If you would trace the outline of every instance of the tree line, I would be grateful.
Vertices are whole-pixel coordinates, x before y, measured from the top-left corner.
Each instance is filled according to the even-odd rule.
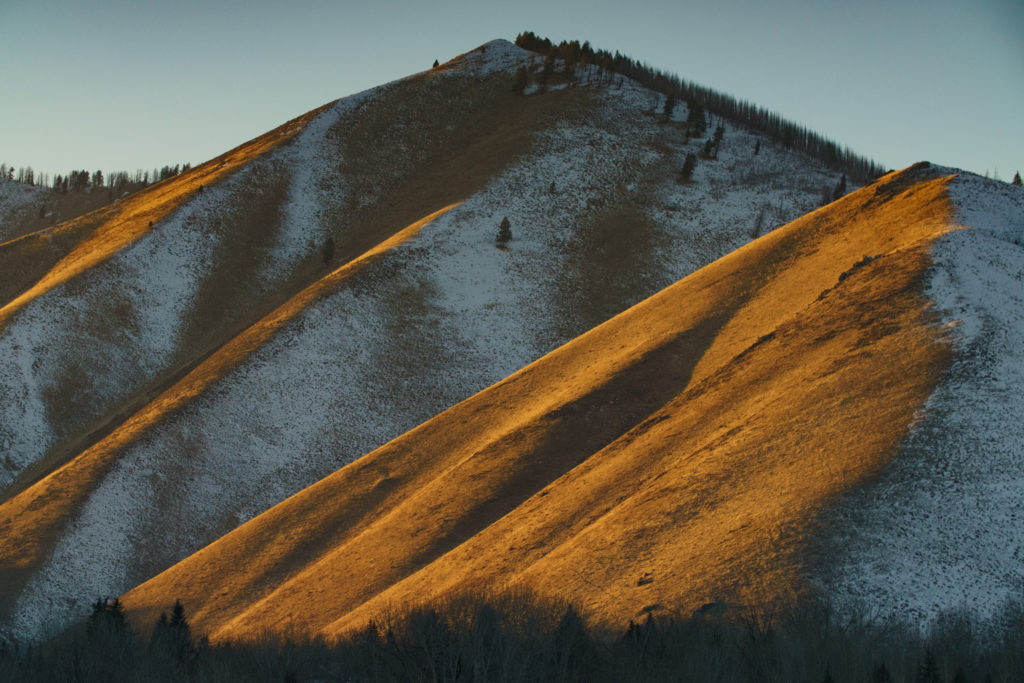
[[[983,683],[1019,680],[1024,661],[1022,612],[1008,610],[998,631],[974,626],[962,615],[946,615],[925,632],[909,623],[871,621],[860,615],[812,601],[788,608],[731,608],[711,602],[688,616],[642,616],[620,630],[596,629],[570,603],[523,592],[454,595],[434,603],[391,607],[337,641],[314,638],[280,638],[267,634],[242,643],[212,643],[191,629],[185,607],[178,601],[142,634],[130,624],[118,599],[97,600],[85,621],[37,644],[0,640],[0,681],[102,681],[189,682],[408,681],[701,681],[841,683]]]
[[[47,188],[64,193],[82,191],[89,189],[118,189],[128,187],[141,187],[173,177],[191,169],[191,163],[169,165],[149,170],[138,169],[133,173],[122,171],[111,172],[105,176],[100,169],[91,173],[87,170],[73,170],[64,175],[58,174],[37,173],[29,166],[16,168],[3,162],[0,166],[0,179],[35,186]]]
[[[618,74],[632,79],[647,88],[663,94],[672,101],[686,101],[690,107],[699,106],[702,110],[745,126],[749,129],[763,134],[785,147],[824,161],[830,169],[843,172],[851,179],[864,183],[871,181],[884,173],[885,169],[875,162],[805,127],[787,120],[777,113],[751,103],[686,80],[677,75],[657,69],[620,53],[594,49],[589,42],[565,41],[557,44],[528,30],[517,36],[515,45],[544,56],[544,71],[553,68],[556,59],[562,59],[566,73],[571,75],[576,68],[594,64],[604,74]]]

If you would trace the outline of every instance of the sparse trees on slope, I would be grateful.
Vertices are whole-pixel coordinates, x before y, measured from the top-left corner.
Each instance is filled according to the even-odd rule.
[[[594,60],[587,59],[589,63],[606,64],[605,57],[609,57],[611,71],[636,81],[647,88],[666,94],[673,92],[690,106],[691,112],[696,107],[726,118],[751,130],[768,136],[785,147],[802,152],[824,161],[832,168],[845,173],[859,182],[870,181],[885,172],[884,168],[867,158],[856,155],[852,151],[805,128],[782,118],[779,114],[702,86],[687,81],[675,75],[656,70],[617,52],[613,57],[606,51],[596,50]],[[543,55],[552,46],[549,40],[540,38],[530,32],[524,32],[517,39],[516,45]],[[703,136],[706,124],[693,127],[693,135]],[[570,44],[564,41],[558,47],[564,51]],[[572,71],[567,63],[566,68],[567,76]]]

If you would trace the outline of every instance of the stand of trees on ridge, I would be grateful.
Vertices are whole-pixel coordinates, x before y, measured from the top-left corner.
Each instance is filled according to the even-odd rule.
[[[126,188],[137,189],[175,176],[191,169],[191,164],[167,166],[151,171],[139,169],[132,173],[125,171],[116,171],[105,176],[100,169],[91,173],[86,170],[74,170],[65,175],[57,174],[51,176],[45,173],[36,173],[31,166],[16,168],[3,162],[0,166],[0,179],[35,186],[48,188],[64,193],[82,191],[89,189],[115,189]]]
[[[561,59],[567,72],[571,72],[578,66],[595,65],[605,72],[619,74],[632,79],[650,89],[663,94],[672,101],[686,101],[691,107],[697,105],[707,112],[730,120],[769,137],[785,147],[822,160],[833,170],[841,171],[855,181],[866,183],[883,174],[886,170],[871,159],[856,154],[851,150],[804,127],[786,120],[778,114],[753,104],[685,80],[678,76],[659,70],[619,53],[593,49],[589,42],[563,41],[557,45],[526,30],[517,36],[515,45],[545,57],[545,69],[556,59]]]

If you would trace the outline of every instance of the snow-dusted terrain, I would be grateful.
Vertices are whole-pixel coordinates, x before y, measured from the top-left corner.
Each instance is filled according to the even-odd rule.
[[[0,179],[0,244],[21,235],[16,229],[18,220],[26,214],[38,210],[39,203],[46,194],[45,188],[25,184],[5,179]]]
[[[1018,605],[1024,590],[1024,374],[1024,189],[959,171],[950,188],[962,229],[945,236],[936,245],[928,292],[955,330],[956,358],[928,403],[924,414],[890,468],[877,484],[855,494],[837,513],[841,519],[829,544],[834,565],[826,587],[842,605],[852,605],[869,612],[928,625],[943,613],[961,612],[984,621],[998,617],[1011,600]]]

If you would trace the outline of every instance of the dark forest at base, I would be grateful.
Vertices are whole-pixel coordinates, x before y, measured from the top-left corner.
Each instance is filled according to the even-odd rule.
[[[490,596],[469,595],[447,599],[441,604],[389,610],[361,631],[332,644],[321,640],[269,638],[257,643],[212,645],[190,633],[186,610],[178,603],[144,636],[130,626],[116,601],[98,601],[87,621],[46,642],[29,645],[0,641],[0,681],[21,681],[690,681],[846,683],[950,683],[1019,681],[1024,667],[1024,613],[1018,610],[1004,614],[999,628],[974,626],[964,617],[951,615],[938,621],[926,636],[905,624],[876,622],[810,603],[793,610],[726,610],[679,619],[647,617],[631,623],[622,633],[594,633],[571,605],[519,592]]]

